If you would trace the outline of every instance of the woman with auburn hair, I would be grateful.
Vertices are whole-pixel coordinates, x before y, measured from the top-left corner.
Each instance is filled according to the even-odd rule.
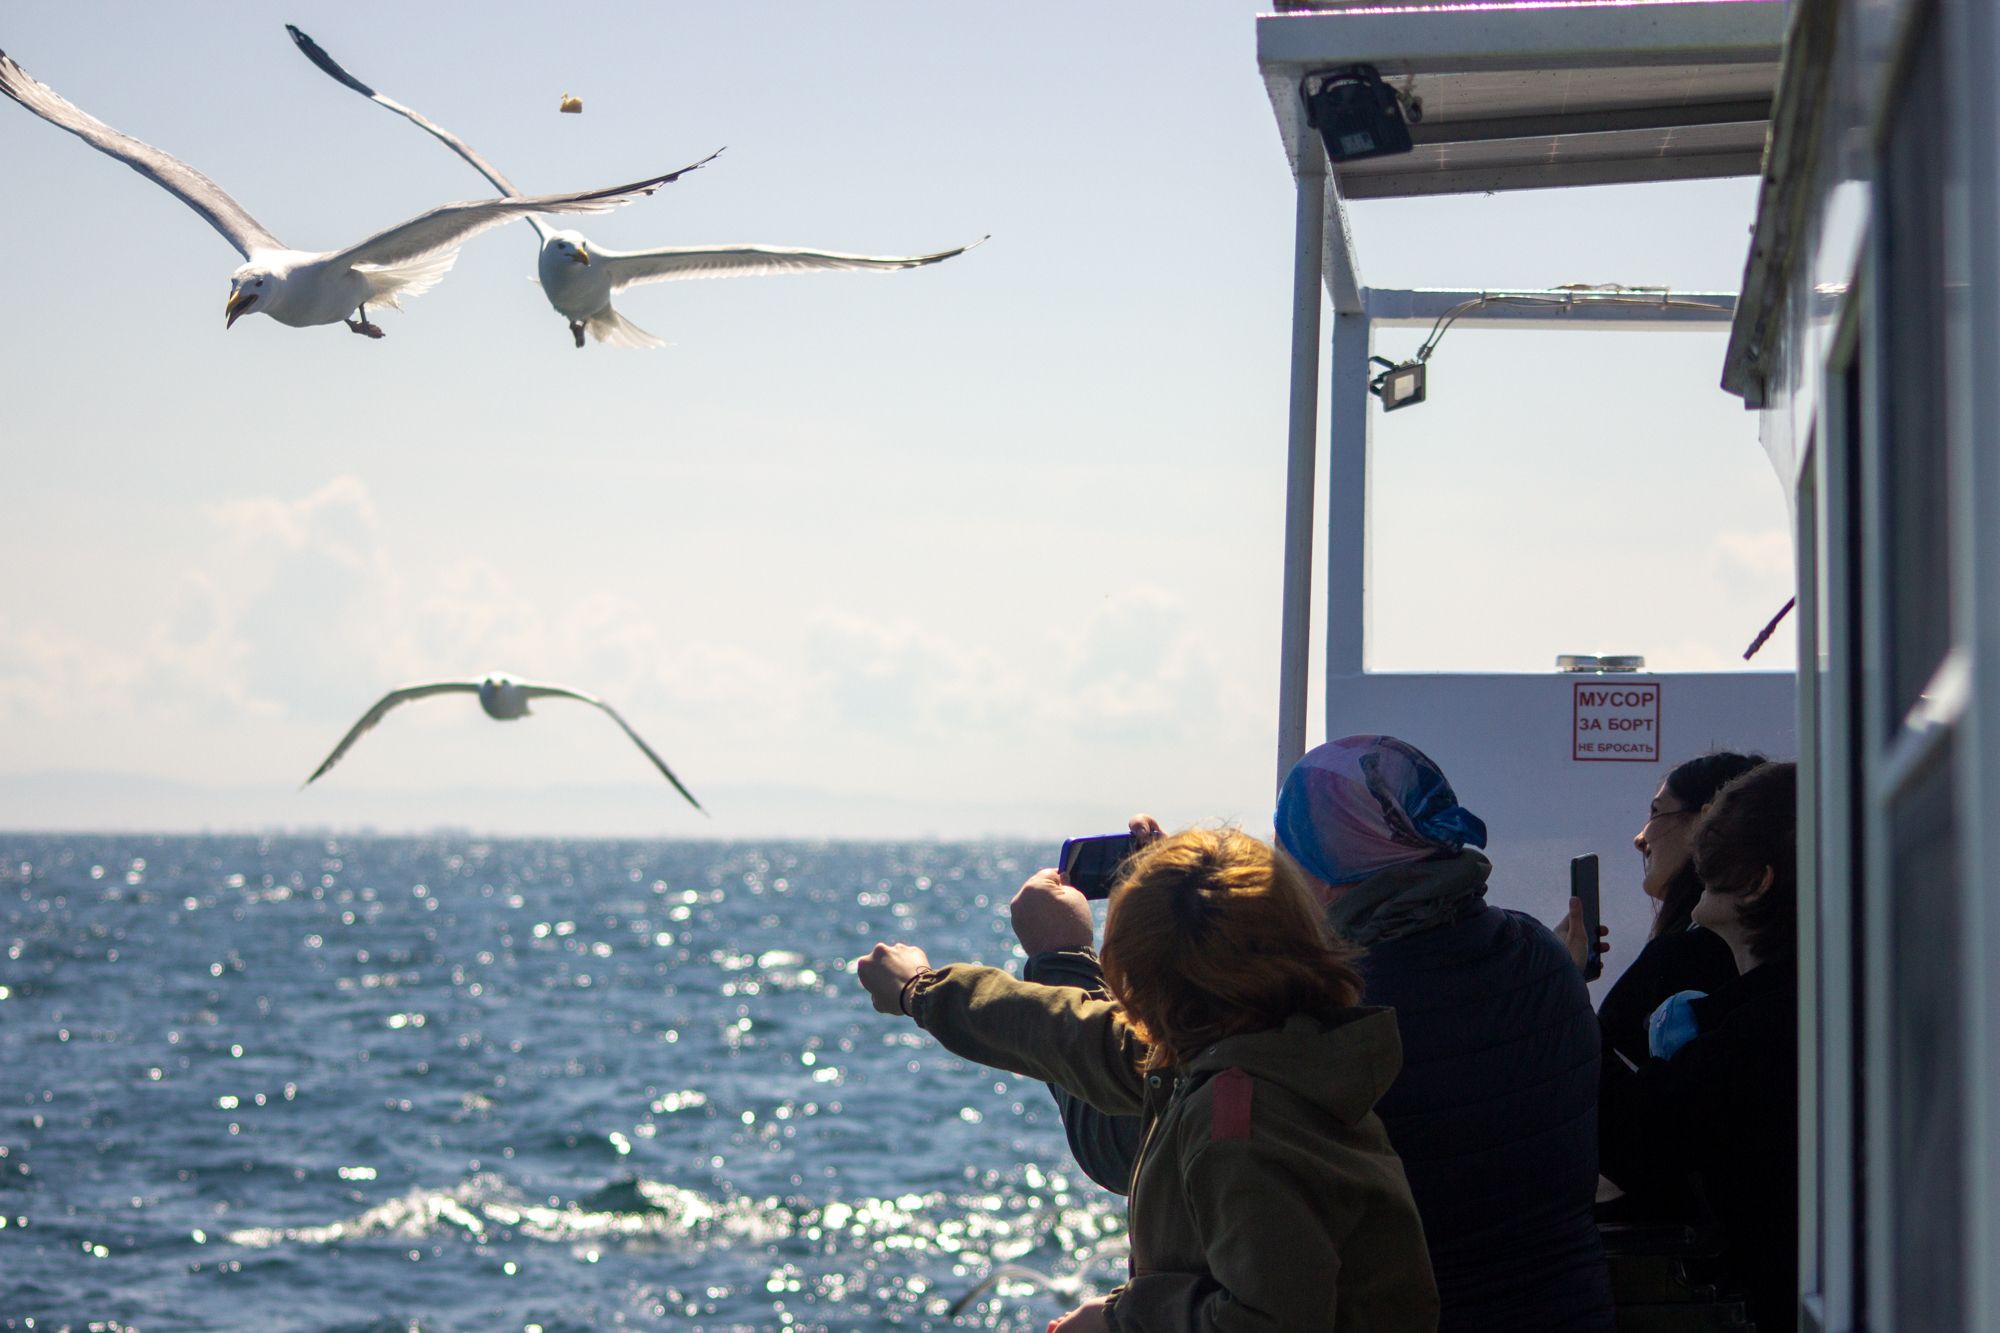
[[[1417,747],[1394,736],[1366,734],[1331,741],[1307,753],[1286,778],[1275,815],[1276,840],[1318,903],[1326,931],[1367,951],[1356,959],[1366,1005],[1390,1006],[1399,1035],[1402,1066],[1374,1107],[1402,1164],[1421,1222],[1440,1299],[1440,1333],[1615,1333],[1613,1300],[1593,1207],[1598,1181],[1596,1106],[1600,1037],[1584,979],[1561,942],[1541,922],[1485,901],[1493,866],[1477,849],[1486,843],[1485,823],[1462,804],[1439,766]],[[1031,977],[1091,994],[1114,961],[1096,954],[1089,907],[1072,888],[1029,881],[1010,907]],[[1078,1165],[1106,1189],[1125,1190],[1140,1143],[1137,1124],[1057,1089],[1057,1100]],[[1153,822],[1142,815],[1131,824],[1135,835],[1151,834]]]
[[[1146,1134],[1131,1176],[1131,1276],[1121,1287],[1051,1323],[1052,1333],[1164,1333],[1168,1330],[1317,1330],[1431,1333],[1438,1308],[1421,1226],[1399,1161],[1371,1107],[1401,1066],[1394,1015],[1357,1006],[1361,983],[1349,950],[1324,931],[1315,900],[1298,870],[1266,844],[1237,831],[1193,830],[1164,839],[1133,857],[1111,897],[1102,954],[1111,999],[1017,980],[996,969],[961,963],[934,969],[916,946],[879,944],[856,964],[859,978],[881,1012],[906,1014],[964,1059],[1059,1084],[1105,1112],[1142,1115]],[[1028,882],[1060,882],[1056,871],[1043,870]]]
[[[1151,1045],[1149,1069],[1178,1064],[1224,1036],[1280,1026],[1294,1012],[1351,1008],[1359,1003],[1362,980],[1350,961],[1355,951],[1324,932],[1316,905],[1296,869],[1265,845],[1243,834],[1196,831],[1157,846],[1126,881],[1131,888],[1108,916],[1102,958],[1108,984],[1142,1038]]]

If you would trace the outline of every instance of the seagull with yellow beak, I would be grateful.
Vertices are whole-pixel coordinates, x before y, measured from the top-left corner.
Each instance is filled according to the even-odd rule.
[[[80,110],[0,52],[0,93],[126,165],[180,199],[218,231],[247,261],[233,273],[225,313],[227,328],[247,313],[265,314],[293,328],[344,322],[351,331],[378,339],[383,331],[367,319],[368,304],[398,307],[398,297],[417,295],[435,285],[454,264],[460,244],[477,233],[533,213],[594,213],[636,200],[703,163],[626,185],[574,193],[502,198],[444,204],[346,248],[315,253],[287,247],[209,178],[169,154],[122,133]]]

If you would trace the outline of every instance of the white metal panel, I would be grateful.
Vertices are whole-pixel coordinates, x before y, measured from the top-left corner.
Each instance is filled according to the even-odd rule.
[[[1631,844],[1660,782],[1676,763],[1716,748],[1760,751],[1777,759],[1797,754],[1794,674],[1762,672],[1581,676],[1550,674],[1328,674],[1326,702],[1327,736],[1386,732],[1415,744],[1439,763],[1463,804],[1487,822],[1495,872],[1489,900],[1553,923],[1567,907],[1569,858],[1595,851],[1603,861],[1603,918],[1614,932],[1601,991],[1639,951],[1651,923],[1650,903],[1639,890],[1640,859]],[[1572,759],[1573,689],[1579,683],[1657,683],[1661,687],[1660,762],[1591,762]]]

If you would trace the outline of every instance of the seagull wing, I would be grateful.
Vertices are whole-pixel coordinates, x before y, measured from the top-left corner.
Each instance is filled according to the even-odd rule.
[[[212,226],[248,260],[254,251],[281,250],[285,247],[212,180],[171,155],[116,130],[84,112],[27,73],[0,50],[0,91],[47,121],[74,134],[107,155],[116,158],[183,201]]]
[[[285,28],[301,52],[331,78],[408,120],[436,138],[477,171],[503,195],[513,197],[521,193],[500,171],[458,136],[414,110],[384,95],[355,77],[337,62],[309,36],[293,25],[287,24]],[[546,227],[538,218],[530,214],[525,220],[546,240]]]
[[[1011,1263],[1003,1263],[993,1268],[978,1282],[951,1305],[946,1314],[946,1319],[954,1319],[973,1304],[988,1290],[1002,1280],[1027,1281],[1046,1288],[1060,1288],[1062,1281],[1028,1267]]]
[[[443,693],[459,692],[477,694],[481,683],[476,682],[443,682],[406,686],[391,691],[375,704],[345,735],[331,753],[302,785],[309,785],[329,770],[351,747],[360,736],[375,726],[391,709],[405,702]]]
[[[630,286],[667,280],[769,275],[796,272],[842,270],[896,270],[930,265],[956,256],[988,239],[948,250],[913,256],[874,256],[805,249],[752,245],[730,245],[699,247],[669,247],[637,252],[609,251],[592,246],[592,261],[607,263],[614,291]]]
[[[522,694],[529,699],[544,697],[563,697],[590,704],[606,713],[645,754],[666,778],[694,808],[706,815],[706,811],[676,776],[661,757],[640,737],[615,709],[595,696],[565,687],[521,682],[519,688]]]
[[[721,151],[673,172],[624,185],[588,191],[490,199],[441,205],[326,258],[334,264],[383,266],[403,264],[454,247],[477,233],[533,213],[600,213],[630,202],[712,161]]]

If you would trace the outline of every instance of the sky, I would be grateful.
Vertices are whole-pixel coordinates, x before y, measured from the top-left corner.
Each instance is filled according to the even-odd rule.
[[[485,184],[429,137],[324,77],[293,50],[281,23],[295,21],[359,77],[457,131],[528,190],[594,187],[678,167],[726,145],[716,163],[579,230],[613,248],[737,241],[907,254],[993,238],[964,257],[918,271],[663,284],[624,294],[619,308],[672,347],[579,350],[531,281],[535,245],[524,223],[475,237],[441,286],[378,318],[385,340],[222,317],[235,252],[176,199],[11,103],[0,106],[9,206],[0,219],[10,317],[1,328],[0,828],[422,830],[678,837],[1055,835],[1120,826],[1130,810],[1268,825],[1275,723],[1292,248],[1293,185],[1254,55],[1254,4],[749,5],[423,6],[301,0],[289,6],[10,5],[0,47],[85,110],[208,173],[288,245],[332,249]],[[1792,590],[1789,517],[1749,412],[1719,390],[1722,334],[1493,333],[1459,325],[1432,358],[1430,402],[1377,423],[1372,670],[1547,671],[1558,652],[1639,652],[1664,670],[1725,670]],[[1356,204],[1362,275],[1373,285],[1480,288],[1609,282],[1734,291],[1754,210],[1754,180]],[[298,784],[383,690],[496,669],[593,691],[616,705],[713,812],[689,811],[605,717],[556,701],[503,726],[456,697],[401,709],[308,791]],[[1377,350],[1413,350],[1421,331],[1392,331]],[[1794,664],[1782,633],[1755,665]]]

